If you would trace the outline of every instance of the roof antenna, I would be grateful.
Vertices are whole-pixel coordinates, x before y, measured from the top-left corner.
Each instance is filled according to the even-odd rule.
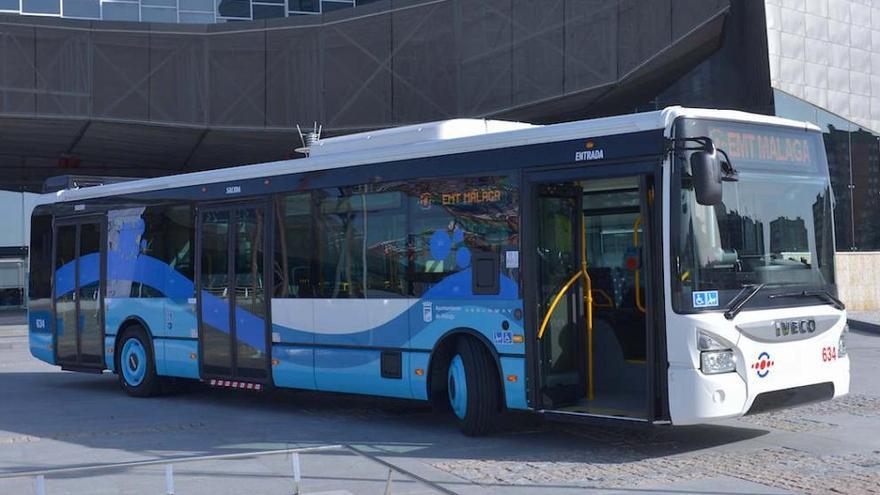
[[[310,154],[310,149],[321,139],[322,125],[320,127],[317,122],[315,122],[312,130],[304,133],[298,124],[296,126],[302,143],[302,147],[297,148],[294,150],[298,153],[304,154],[307,158]]]

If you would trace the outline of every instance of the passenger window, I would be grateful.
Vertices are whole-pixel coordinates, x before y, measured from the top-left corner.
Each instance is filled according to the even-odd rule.
[[[451,274],[470,268],[474,254],[478,251],[495,253],[501,258],[502,272],[515,282],[518,278],[518,191],[514,179],[504,176],[440,179],[415,183],[410,193],[410,238],[413,259],[411,276],[416,296],[420,295]]]
[[[275,243],[276,260],[274,269],[275,281],[275,289],[274,293],[276,297],[313,297],[317,294],[313,282],[313,254],[316,250],[313,237],[311,206],[311,193],[299,193],[280,197],[275,203],[276,228]]]
[[[320,283],[322,297],[399,297],[407,294],[406,271],[407,264],[406,249],[406,217],[402,192],[394,191],[360,192],[332,190],[320,191],[318,223]]]

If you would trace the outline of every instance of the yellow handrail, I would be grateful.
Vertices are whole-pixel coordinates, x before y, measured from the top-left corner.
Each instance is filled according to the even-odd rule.
[[[577,281],[581,278],[583,278],[585,286],[584,300],[585,300],[588,340],[589,368],[588,366],[588,399],[593,400],[594,396],[593,369],[593,311],[592,282],[587,270],[585,218],[581,215],[580,227],[582,240],[581,251],[581,269],[570,278],[557,293],[554,297],[542,321],[537,335],[538,339],[542,339],[550,319],[559,302]]]
[[[640,276],[640,269],[636,267],[634,276],[635,294],[635,300],[638,310],[643,313],[647,313],[645,307],[642,303],[641,299]],[[642,218],[638,216],[633,226],[633,246],[638,247],[639,240],[638,231]]]

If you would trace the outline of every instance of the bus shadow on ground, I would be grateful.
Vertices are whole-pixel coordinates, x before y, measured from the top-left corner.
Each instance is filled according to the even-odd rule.
[[[453,460],[618,463],[663,457],[746,441],[767,434],[768,430],[717,425],[702,425],[681,427],[616,424],[584,424],[549,422],[530,414],[504,414],[494,433],[488,437],[470,438],[461,434],[451,413],[435,412],[422,402],[353,395],[291,390],[250,393],[211,389],[197,383],[187,383],[170,395],[146,399],[130,398],[120,390],[114,376],[50,372],[0,373],[0,388],[9,399],[0,401],[0,443],[30,442],[61,441],[92,449],[119,449],[143,455],[146,450],[155,455],[178,455],[182,452],[205,455],[247,450],[268,450],[300,445],[344,445],[365,449],[384,457],[405,457]],[[3,470],[16,469],[7,465]]]

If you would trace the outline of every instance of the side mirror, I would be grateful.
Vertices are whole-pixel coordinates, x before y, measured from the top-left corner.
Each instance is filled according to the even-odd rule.
[[[715,152],[710,153],[706,151],[696,151],[691,155],[690,160],[694,190],[698,204],[708,206],[713,206],[719,204],[722,199],[722,175],[721,164]]]

